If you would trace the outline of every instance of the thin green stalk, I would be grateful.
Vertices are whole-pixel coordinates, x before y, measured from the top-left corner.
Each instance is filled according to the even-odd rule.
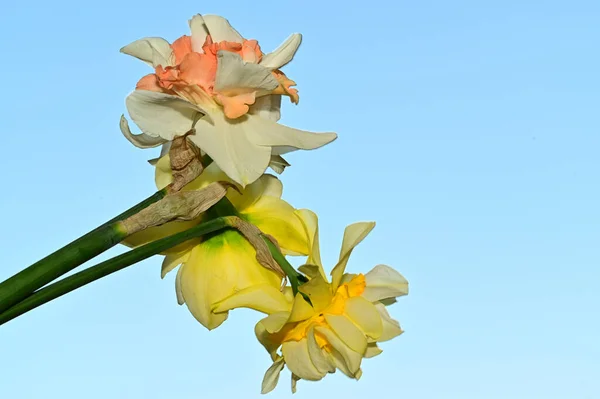
[[[289,263],[285,257],[279,250],[273,242],[267,238],[263,236],[262,238],[266,243],[274,259],[279,265],[288,277],[294,296],[298,291],[298,287],[303,283],[308,280],[301,274]]]
[[[72,275],[39,290],[17,304],[0,314],[0,325],[5,323],[31,310],[87,284],[134,264],[193,238],[229,227],[231,222],[228,217],[221,217],[198,225],[185,231],[155,241],[132,250]]]
[[[167,191],[163,189],[114,218],[51,254],[0,283],[0,313],[22,300],[35,291],[78,266],[116,245],[125,238],[125,233],[119,229],[117,222],[137,213],[141,210],[163,198]]]

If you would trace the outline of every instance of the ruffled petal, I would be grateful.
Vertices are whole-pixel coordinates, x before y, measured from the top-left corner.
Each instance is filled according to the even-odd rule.
[[[371,358],[376,356],[382,353],[383,351],[378,347],[376,343],[369,343],[367,347],[367,350],[365,351],[364,358]]]
[[[273,334],[278,332],[284,327],[288,320],[290,315],[289,311],[284,312],[280,312],[272,314],[267,317],[263,319],[259,322],[265,329],[269,333]]]
[[[344,312],[367,336],[373,339],[376,339],[380,337],[383,331],[383,326],[380,314],[372,303],[361,297],[353,297],[346,300]]]
[[[147,37],[133,42],[120,49],[120,52],[125,54],[130,55],[143,61],[155,68],[159,65],[165,67],[173,65],[174,59],[173,52],[169,42],[162,38],[158,37]]]
[[[352,378],[355,378],[360,366],[362,359],[362,355],[352,350],[330,329],[323,327],[315,327],[315,332],[322,335],[329,343],[332,348],[331,353],[333,362],[335,360],[336,367],[340,369],[343,373]]]
[[[278,69],[291,62],[301,43],[303,37],[298,33],[293,34],[274,51],[263,56],[259,64],[271,69]]]
[[[312,328],[307,332],[308,349],[310,357],[312,362],[320,373],[331,373],[335,372],[335,364],[331,362],[324,349],[320,348],[316,340],[314,333],[314,328]]]
[[[308,342],[306,338],[299,341],[288,341],[283,343],[282,348],[282,353],[289,370],[301,378],[307,380],[316,381],[321,379],[326,373],[318,370],[312,362],[309,353],[308,346]]]
[[[147,134],[143,133],[139,134],[133,134],[130,129],[128,122],[124,115],[122,115],[120,121],[120,129],[125,138],[135,146],[143,149],[156,147],[165,143],[167,141],[160,137],[151,136]]]
[[[408,294],[408,281],[398,272],[389,266],[383,265],[378,265],[365,275],[366,287],[365,291],[362,294],[363,297],[372,302],[403,296]]]
[[[318,277],[313,278],[306,283],[299,286],[299,291],[307,295],[308,295],[313,307],[316,312],[320,312],[331,304],[332,298],[332,294],[329,285],[321,276],[316,276]]]
[[[364,333],[348,318],[342,315],[337,315],[325,314],[325,318],[330,327],[343,342],[351,349],[361,355],[365,352],[367,345],[367,341]]]
[[[331,272],[332,280],[331,286],[334,293],[339,286],[345,270],[349,258],[353,250],[370,232],[375,226],[375,222],[358,222],[350,225],[346,227],[343,240],[338,263]]]
[[[295,297],[290,315],[287,323],[291,323],[305,320],[311,317],[315,314],[315,310],[309,303],[305,301],[302,295],[299,292]]]
[[[378,302],[375,306],[381,316],[383,325],[383,330],[381,335],[378,339],[378,342],[382,342],[390,340],[403,333],[403,330],[401,329],[399,324],[396,320],[392,319],[384,305]]]

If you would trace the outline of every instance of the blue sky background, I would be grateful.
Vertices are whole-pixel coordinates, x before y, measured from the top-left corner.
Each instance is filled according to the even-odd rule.
[[[225,15],[246,38],[256,38],[268,52],[293,32],[304,33],[304,42],[295,60],[284,71],[299,84],[301,104],[284,106],[282,123],[310,130],[339,132],[339,139],[324,150],[290,155],[293,166],[284,173],[284,198],[297,207],[308,207],[320,214],[324,260],[333,266],[346,224],[361,220],[377,220],[377,227],[352,255],[349,271],[367,271],[378,262],[392,265],[409,279],[412,291],[390,310],[407,333],[383,345],[383,355],[364,362],[362,380],[355,382],[338,373],[317,383],[300,382],[297,398],[401,397],[406,398],[598,398],[600,387],[600,293],[599,127],[600,83],[599,29],[600,5],[597,1],[402,1],[202,2],[126,1],[83,2],[34,0],[4,4],[0,13],[0,57],[3,67],[0,125],[4,193],[0,199],[0,278],[5,278],[154,192],[152,168],[146,163],[157,151],[135,149],[119,134],[118,123],[126,95],[149,69],[142,63],[117,52],[121,46],[144,36],[160,36],[172,40],[188,32],[187,21],[195,12]],[[0,327],[1,396],[8,398],[260,398],[260,382],[270,360],[252,333],[259,314],[238,309],[221,328],[207,333],[175,299],[173,274],[160,281],[158,256],[80,290]],[[271,398],[289,397],[289,375],[286,371]]]

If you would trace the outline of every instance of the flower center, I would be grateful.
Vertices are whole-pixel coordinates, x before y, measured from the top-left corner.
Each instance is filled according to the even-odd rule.
[[[331,304],[320,313],[315,315],[308,319],[297,323],[284,332],[283,337],[281,342],[292,341],[299,341],[306,338],[310,329],[319,326],[329,327],[324,316],[328,314],[335,315],[343,315],[346,302],[349,298],[359,296],[364,292],[366,285],[364,274],[358,274],[348,282],[340,285],[336,291],[331,301]],[[315,337],[319,347],[329,350],[329,344],[326,338],[317,332],[315,332]]]
[[[248,112],[248,106],[254,104],[258,95],[277,94],[289,96],[292,102],[297,104],[299,100],[298,91],[290,86],[297,85],[282,72],[277,70],[271,72],[280,85],[269,93],[249,92],[240,87],[239,93],[233,94],[216,92],[214,89],[217,72],[217,53],[222,50],[238,54],[245,63],[258,63],[262,60],[263,54],[257,41],[244,39],[242,43],[223,41],[215,43],[209,34],[202,47],[203,54],[192,51],[191,36],[184,35],[171,44],[174,58],[174,66],[156,66],[154,74],[144,76],[136,85],[136,89],[155,91],[182,97],[193,103],[205,105],[207,100],[222,107],[229,118],[234,119],[240,117]]]

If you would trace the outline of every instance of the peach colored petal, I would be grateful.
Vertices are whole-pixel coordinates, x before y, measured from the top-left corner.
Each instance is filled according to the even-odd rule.
[[[221,94],[216,95],[218,101],[223,107],[224,112],[227,118],[234,119],[238,118],[245,114],[249,111],[249,105],[255,104],[256,96],[256,92],[252,92],[250,93],[245,93],[229,97]]]
[[[186,55],[192,52],[191,36],[184,35],[176,40],[171,44],[175,58],[175,64],[180,64],[183,60]]]
[[[276,70],[271,73],[277,80],[281,85],[273,91],[272,94],[280,94],[289,96],[291,100],[294,104],[298,104],[299,100],[298,90],[290,87],[297,85],[294,81],[289,79],[284,73],[279,70]]]
[[[158,79],[158,83],[162,88],[167,89],[172,89],[174,85],[178,84],[180,80],[179,75],[179,71],[178,67],[168,67],[164,68],[161,66],[156,67],[156,75]]]
[[[185,56],[179,67],[179,79],[189,85],[197,85],[201,87],[209,93],[211,93],[214,85],[217,68],[217,59],[211,55],[195,53],[194,51]]]
[[[170,95],[170,91],[165,89],[159,85],[158,77],[154,74],[148,74],[140,79],[136,85],[136,90],[145,90],[158,92],[169,93]]]
[[[247,62],[258,63],[261,61],[263,54],[257,41],[255,40],[244,40],[240,54],[243,60]]]

